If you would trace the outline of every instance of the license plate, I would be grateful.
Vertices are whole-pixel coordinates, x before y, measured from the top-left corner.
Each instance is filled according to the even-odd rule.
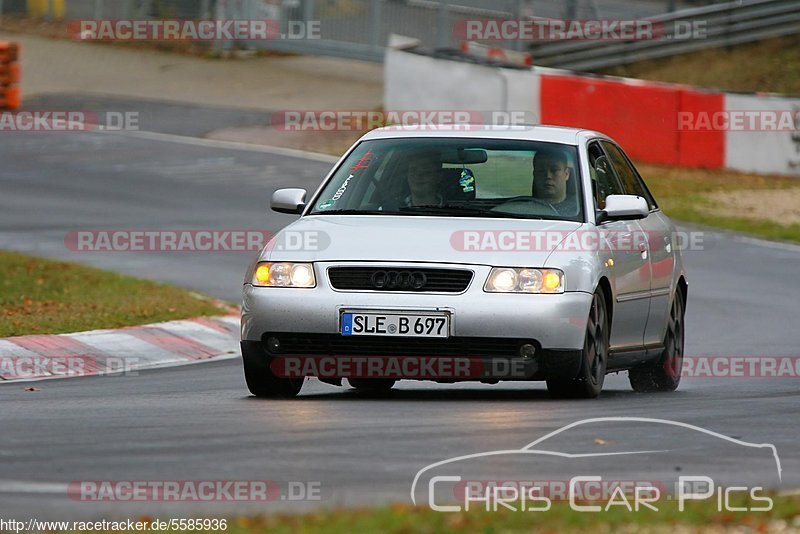
[[[341,334],[345,336],[387,336],[410,337],[428,337],[445,338],[449,337],[450,319],[449,315],[441,314],[393,313],[358,313],[344,312],[341,317]]]

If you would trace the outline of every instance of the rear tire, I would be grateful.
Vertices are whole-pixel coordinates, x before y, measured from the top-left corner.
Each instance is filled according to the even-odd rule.
[[[396,382],[396,379],[375,379],[353,378],[348,378],[349,384],[360,392],[370,394],[378,394],[385,393],[392,389]]]
[[[667,392],[676,390],[679,386],[684,357],[684,350],[685,330],[684,326],[685,306],[684,298],[681,291],[676,291],[670,313],[664,343],[664,349],[660,357],[655,361],[629,371],[629,380],[633,389],[638,392]]]
[[[267,355],[261,351],[254,351],[243,346],[242,350],[244,366],[245,381],[250,392],[258,398],[292,398],[298,395],[303,385],[305,378],[281,378],[274,375],[269,367]]]
[[[573,379],[553,378],[547,380],[547,388],[551,396],[558,398],[594,398],[598,396],[602,389],[606,372],[609,348],[609,324],[605,298],[602,292],[599,288],[594,294],[588,320],[580,370],[577,377]]]

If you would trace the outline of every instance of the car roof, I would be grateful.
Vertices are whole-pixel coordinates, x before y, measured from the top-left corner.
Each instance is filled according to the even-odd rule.
[[[525,140],[551,142],[570,145],[577,145],[584,139],[599,137],[609,139],[606,135],[586,129],[541,125],[515,125],[511,126],[493,125],[457,124],[456,125],[390,126],[380,128],[370,131],[361,138],[362,141],[375,139],[412,138],[428,137],[433,138],[479,138]]]

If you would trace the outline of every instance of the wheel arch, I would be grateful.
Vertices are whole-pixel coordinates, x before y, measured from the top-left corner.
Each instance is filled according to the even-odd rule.
[[[683,298],[683,308],[685,313],[688,300],[688,283],[683,275],[681,275],[678,280],[676,288],[681,294]]]
[[[606,310],[608,314],[609,324],[610,331],[613,324],[614,308],[613,302],[613,293],[609,279],[605,276],[601,276],[596,287],[602,291],[606,304]]]

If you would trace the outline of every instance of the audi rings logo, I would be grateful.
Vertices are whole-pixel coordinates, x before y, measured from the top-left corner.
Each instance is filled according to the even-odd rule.
[[[423,272],[417,271],[377,271],[371,275],[371,284],[375,289],[392,290],[418,290],[423,288],[427,281],[427,277]]]

